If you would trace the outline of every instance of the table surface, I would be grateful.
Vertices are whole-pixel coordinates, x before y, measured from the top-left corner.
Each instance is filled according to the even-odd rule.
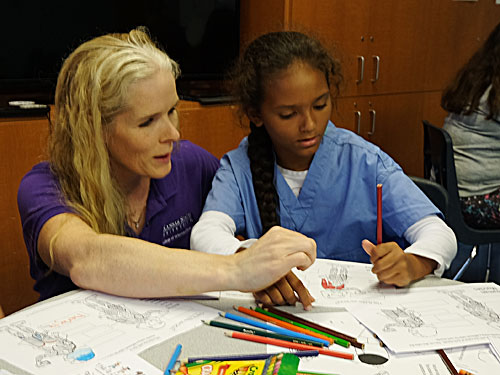
[[[138,354],[144,359],[159,369],[165,368],[177,344],[182,344],[182,351],[180,359],[192,356],[232,354],[251,353],[263,353],[267,350],[262,344],[227,338],[223,335],[222,330],[203,325],[194,329],[176,336],[148,349]],[[242,300],[222,298],[218,300],[198,300],[197,303],[217,309],[221,311],[229,312],[234,311],[233,306],[242,304]],[[457,284],[460,282],[429,275],[423,279],[413,283],[409,288],[451,285]],[[0,359],[0,370],[4,369],[9,371],[13,374],[32,375],[32,374],[22,370]],[[298,303],[296,306],[284,306],[279,308],[291,313],[300,313],[304,312],[302,305]],[[312,312],[345,311],[342,307],[337,308],[314,307]],[[54,297],[51,300],[57,299],[74,292],[67,292],[69,293]],[[244,305],[247,306],[256,304],[245,300]],[[42,301],[35,305],[43,304],[46,301]]]

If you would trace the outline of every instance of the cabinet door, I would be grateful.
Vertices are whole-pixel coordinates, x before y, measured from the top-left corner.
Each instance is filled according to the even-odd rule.
[[[428,41],[428,48],[426,52],[424,64],[425,68],[424,90],[443,90],[453,78],[458,70],[462,67],[475,51],[479,49],[491,32],[500,21],[500,4],[495,4],[495,0],[474,2],[466,1],[431,1],[428,7],[426,22],[423,38]]]
[[[343,94],[347,96],[360,95],[366,92],[365,84],[366,78],[366,61],[368,42],[367,42],[369,14],[366,7],[368,0],[293,0],[291,6],[291,28],[295,30],[302,30],[319,38],[333,53],[341,62],[346,84]]]
[[[0,263],[0,273],[2,282],[0,284],[0,301],[5,313],[9,314],[36,302],[39,296],[33,289],[34,281],[30,278],[28,254],[23,239],[21,223],[17,207],[17,191],[22,177],[37,163],[43,160],[46,147],[46,140],[49,128],[47,119],[32,119],[21,118],[17,119],[0,119],[0,192],[0,255],[2,259]]]
[[[378,95],[362,97],[344,98],[337,99],[337,109],[332,116],[332,120],[337,126],[346,128],[359,134],[367,140],[377,145],[394,159],[408,175],[423,176],[423,133],[422,120],[426,119],[440,126],[446,114],[440,107],[441,92],[412,93],[393,95]]]
[[[232,105],[213,105],[203,106],[196,102],[181,101],[178,107],[181,138],[186,139],[204,148],[218,158],[220,158],[227,152],[237,147],[244,136],[248,133],[248,129],[239,124],[239,120],[236,113],[236,107]]]

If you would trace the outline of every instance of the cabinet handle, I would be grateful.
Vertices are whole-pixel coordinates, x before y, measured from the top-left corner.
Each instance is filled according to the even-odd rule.
[[[359,75],[359,79],[355,82],[358,84],[359,84],[363,81],[364,77],[364,70],[365,60],[364,56],[357,56],[358,60],[359,64],[358,63]]]
[[[374,78],[371,79],[371,82],[374,83],[378,81],[379,77],[379,71],[380,61],[380,57],[376,55],[375,55],[373,56],[372,56],[374,61],[375,67],[375,71]]]
[[[359,135],[361,131],[361,113],[360,111],[356,111],[354,112],[356,120],[356,124],[357,134]]]
[[[376,120],[376,111],[372,109],[369,110],[369,111],[371,118],[372,122],[371,131],[367,133],[370,135],[370,136],[375,134]]]

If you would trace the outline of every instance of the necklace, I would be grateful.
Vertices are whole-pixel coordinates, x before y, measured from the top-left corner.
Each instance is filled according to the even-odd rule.
[[[133,224],[136,230],[140,229],[139,228],[140,223],[142,219],[144,211],[144,209],[143,209],[140,214],[137,220],[135,220],[130,217],[129,218],[129,219]]]

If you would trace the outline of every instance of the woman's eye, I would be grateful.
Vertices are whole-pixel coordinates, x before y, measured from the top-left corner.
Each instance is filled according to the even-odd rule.
[[[139,125],[139,127],[146,127],[150,125],[153,121],[154,120],[153,118],[149,118],[149,119]]]
[[[177,109],[176,111],[176,107],[174,107],[170,109],[168,113],[169,116],[175,113],[176,113]]]

